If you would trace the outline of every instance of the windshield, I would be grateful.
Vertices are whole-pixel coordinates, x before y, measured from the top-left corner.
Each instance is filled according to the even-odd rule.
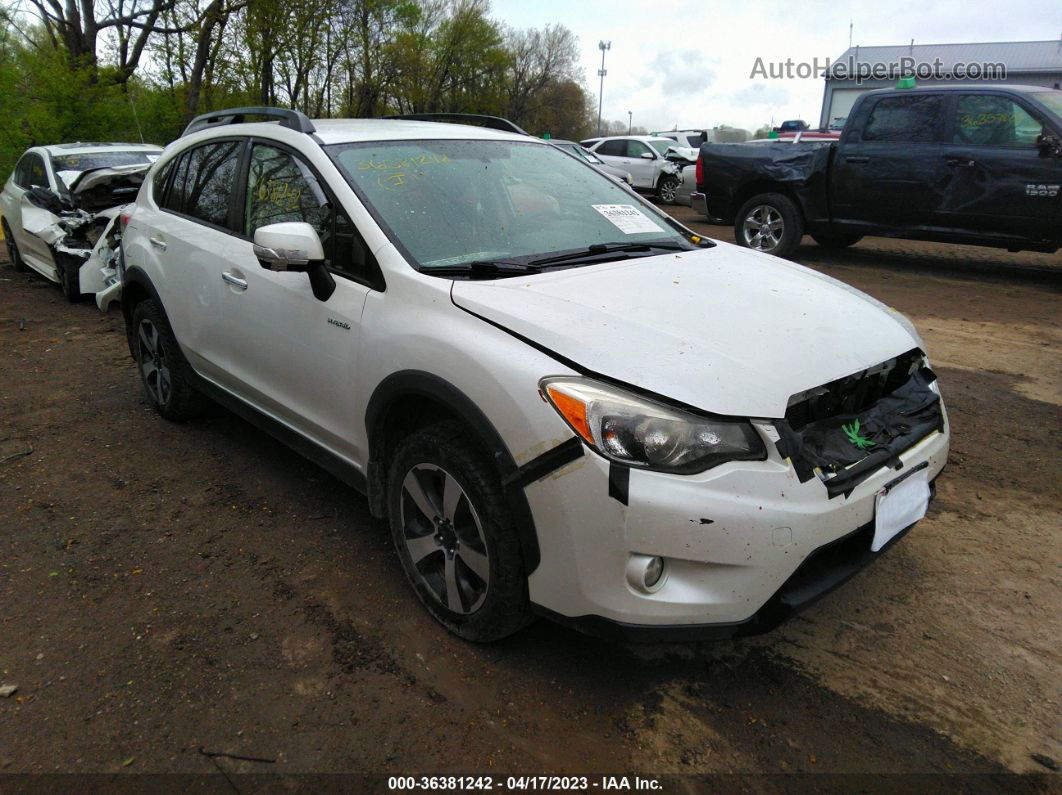
[[[657,241],[690,245],[660,212],[603,174],[549,145],[530,142],[477,140],[435,140],[355,143],[328,146],[326,150],[392,240],[414,264],[426,270],[476,261],[530,259],[544,254],[585,249],[592,245]]]
[[[1062,120],[1062,91],[1055,91],[1035,92],[1031,95],[1048,108],[1054,116]]]
[[[158,159],[160,153],[141,150],[134,151],[111,151],[100,153],[77,154],[53,156],[52,160],[55,171],[82,172],[92,169],[151,163]]]
[[[668,149],[676,147],[678,144],[673,140],[665,138],[658,138],[654,139],[650,139],[646,142],[661,156],[665,155]]]

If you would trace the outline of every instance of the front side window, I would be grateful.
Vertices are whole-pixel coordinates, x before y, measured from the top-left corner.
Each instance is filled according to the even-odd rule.
[[[249,166],[244,221],[247,236],[252,238],[256,229],[266,225],[287,222],[306,222],[317,231],[325,251],[327,265],[355,276],[366,275],[367,249],[353,224],[328,198],[314,174],[302,160],[286,151],[264,144],[255,144],[252,149]]]
[[[665,138],[660,138],[656,139],[651,139],[648,144],[661,156],[665,156],[668,150],[676,146],[676,141]]]
[[[15,182],[21,187],[28,189],[39,186],[48,187],[48,180],[43,158],[35,153],[28,153],[20,160],[15,173]]]
[[[965,95],[958,98],[952,143],[972,145],[1005,146],[1034,146],[1042,132],[1042,124],[1011,99],[996,95]]]
[[[639,158],[645,153],[650,153],[650,148],[643,142],[635,140],[628,140],[626,143],[626,156],[632,158]]]
[[[330,156],[396,245],[422,270],[472,262],[535,258],[563,251],[578,251],[595,244],[666,242],[676,245],[690,245],[660,212],[606,176],[549,145],[517,141],[462,140],[425,140],[342,144],[326,147]]]
[[[221,228],[229,228],[229,210],[236,178],[242,142],[233,140],[203,145],[184,153],[178,165],[164,207]]]
[[[943,98],[939,95],[911,95],[909,96],[890,96],[879,100],[873,108],[864,128],[862,139],[869,142],[924,143],[935,141],[937,128],[943,108]]]

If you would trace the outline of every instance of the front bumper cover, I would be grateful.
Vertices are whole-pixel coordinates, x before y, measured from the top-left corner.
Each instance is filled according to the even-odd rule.
[[[562,615],[538,605],[532,605],[535,612],[556,622],[592,636],[619,642],[683,642],[723,640],[766,633],[842,585],[880,557],[909,532],[913,524],[894,536],[879,552],[871,552],[871,544],[874,534],[874,523],[870,522],[847,534],[815,549],[761,608],[749,618],[737,622],[669,625],[645,625],[625,623],[594,615],[571,617]],[[936,495],[936,478],[930,483],[931,501]]]

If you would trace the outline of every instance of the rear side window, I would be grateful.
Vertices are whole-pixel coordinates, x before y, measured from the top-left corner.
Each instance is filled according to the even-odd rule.
[[[886,142],[921,143],[936,141],[936,131],[943,108],[943,97],[936,95],[888,96],[878,101],[872,110],[864,129],[862,136],[863,141]]]
[[[626,155],[626,142],[621,140],[604,141],[594,152],[599,155],[622,157]]]
[[[1043,125],[1010,98],[994,95],[963,95],[958,100],[952,141],[957,144],[1001,146],[1033,146],[1043,131]]]
[[[237,173],[242,141],[223,141],[197,147],[181,155],[170,189],[163,204],[165,208],[221,228],[229,228],[229,211]]]

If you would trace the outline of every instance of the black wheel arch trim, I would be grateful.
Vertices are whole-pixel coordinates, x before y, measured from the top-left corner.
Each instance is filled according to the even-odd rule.
[[[131,357],[136,357],[132,324],[132,318],[135,305],[132,300],[132,291],[128,288],[134,284],[147,292],[150,299],[155,301],[167,322],[172,328],[164,305],[155,286],[149,276],[140,268],[135,266],[125,270],[122,277],[121,309],[125,323],[126,339]]]
[[[375,516],[381,517],[386,514],[386,474],[388,463],[385,459],[383,421],[387,408],[397,400],[410,397],[422,397],[438,403],[467,424],[483,447],[490,452],[504,486],[517,475],[519,468],[500,434],[477,404],[456,386],[432,373],[416,370],[404,370],[389,375],[377,386],[367,404],[365,422],[369,445],[369,458],[366,475],[370,509]],[[522,487],[505,487],[505,500],[514,518],[525,566],[525,574],[530,575],[540,563],[541,556],[532,514]]]

